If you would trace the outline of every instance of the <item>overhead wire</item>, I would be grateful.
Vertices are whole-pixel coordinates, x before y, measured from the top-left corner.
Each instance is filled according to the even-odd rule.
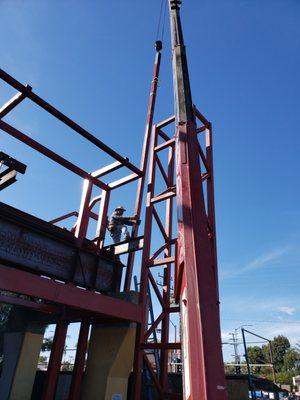
[[[251,322],[256,323],[269,323],[271,324],[276,323],[293,324],[300,324],[300,322],[299,320],[295,321],[277,320],[269,321],[271,320],[245,320],[244,324],[245,323]],[[222,321],[241,321],[241,319],[221,318]]]

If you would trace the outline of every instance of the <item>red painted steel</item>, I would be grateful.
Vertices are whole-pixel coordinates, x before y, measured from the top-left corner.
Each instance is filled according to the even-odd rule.
[[[74,363],[74,367],[72,375],[72,380],[69,395],[69,400],[80,400],[80,392],[84,369],[85,359],[88,343],[88,337],[89,333],[90,325],[89,321],[83,321],[81,324],[78,341],[75,360]]]
[[[0,108],[0,119],[2,119],[4,117],[11,111],[26,98],[26,94],[19,92],[14,96],[6,103]],[[27,85],[27,89],[31,90],[31,87]]]
[[[195,125],[191,124],[178,126],[177,137],[177,155],[178,159],[177,170],[177,198],[179,210],[178,233],[178,267],[182,275],[182,281],[178,288],[180,294],[184,358],[185,398],[207,400],[212,399],[226,399],[224,372],[221,349],[221,343],[219,321],[219,303],[216,265],[211,240],[207,227],[207,216],[205,210],[204,198],[200,178],[201,174],[200,170],[199,155],[196,144]]]
[[[154,152],[153,150],[157,143],[156,129],[153,126],[150,145],[149,170],[148,189],[146,201],[146,209],[144,233],[144,245],[141,268],[140,289],[140,295],[139,302],[144,310],[146,310],[147,304],[148,282],[148,269],[147,265],[150,257],[150,252],[152,224],[152,220],[153,204],[151,203],[151,199],[154,194],[155,166],[154,165],[155,161]],[[143,366],[144,352],[141,347],[145,340],[144,341],[145,328],[147,327],[146,312],[144,312],[142,316],[143,318],[140,324],[137,325],[137,329],[135,347],[135,352],[133,374],[134,387],[133,396],[133,400],[139,400],[141,396],[141,375]],[[160,385],[156,384],[157,389],[161,392]]]
[[[189,78],[187,61],[179,12],[181,1],[177,0],[169,0],[170,10],[171,30],[173,53],[173,73],[176,123],[176,159],[178,227],[177,293],[180,298],[182,334],[184,400],[223,400],[227,398],[221,345],[218,286],[213,193],[212,154],[211,133],[207,134],[206,165],[211,168],[203,175],[201,169],[199,147],[197,132],[196,117],[200,119],[206,128],[210,130],[210,123],[193,106]],[[206,178],[208,186],[206,194],[203,182]]]
[[[40,312],[48,314],[58,313],[61,310],[56,306],[44,303],[31,301],[32,300],[21,298],[23,297],[17,297],[10,294],[4,295],[5,294],[0,294],[0,303],[4,303],[24,307]]]
[[[1,129],[12,136],[26,144],[62,166],[83,178],[91,180],[95,185],[102,189],[109,190],[108,186],[103,183],[97,179],[93,177],[87,172],[83,170],[79,167],[67,160],[57,154],[39,143],[10,125],[3,121],[0,121],[0,129]]]
[[[0,78],[8,84],[13,87],[17,90],[22,93],[29,99],[69,127],[87,140],[89,141],[125,166],[137,174],[142,175],[141,171],[131,163],[129,162],[128,158],[123,157],[101,141],[87,131],[46,101],[33,92],[31,87],[23,85],[5,71],[0,68]]]
[[[90,210],[89,206],[91,198],[93,186],[91,181],[89,180],[84,180],[83,185],[82,195],[79,213],[75,230],[75,235],[79,240],[80,243],[87,236],[87,232],[90,215]]]
[[[56,326],[54,338],[47,373],[47,378],[45,384],[43,393],[42,400],[51,400],[55,399],[55,396],[58,379],[64,348],[68,326],[68,322],[64,321],[65,320],[60,320]]]
[[[76,211],[72,211],[72,212],[65,214],[49,221],[50,222],[48,223],[55,224],[62,221],[67,219],[73,216],[78,217],[78,212]]]
[[[47,300],[56,304],[65,305],[69,307],[96,314],[105,315],[125,320],[137,322],[141,321],[141,316],[142,312],[138,306],[128,302],[104,295],[79,288],[71,284],[64,284],[50,279],[44,278],[10,267],[5,267],[0,264],[0,289],[23,294],[30,296]]]
[[[147,115],[146,119],[146,123],[142,153],[140,165],[140,169],[143,173],[143,176],[139,179],[136,197],[135,208],[135,215],[140,218],[141,211],[144,192],[145,180],[145,174],[146,172],[149,154],[149,146],[150,142],[153,119],[155,108],[158,83],[160,69],[161,57],[161,52],[157,48],[154,65],[151,85],[149,102]],[[124,286],[124,290],[126,291],[130,290],[132,278],[132,274],[135,256],[134,252],[128,255],[128,257],[126,274]],[[132,237],[135,238],[138,236],[138,225],[134,225],[132,233]]]
[[[110,191],[106,191],[102,191],[101,199],[98,216],[96,234],[96,238],[95,240],[98,247],[103,248],[106,231],[107,225],[107,219],[110,196]]]
[[[174,185],[175,143],[167,135],[163,135],[166,142],[158,146],[158,140],[160,136],[160,131],[155,124],[152,130],[149,152],[148,182],[146,200],[146,209],[144,233],[144,244],[141,269],[140,294],[140,303],[143,309],[147,308],[149,284],[153,289],[153,294],[159,302],[160,312],[152,324],[148,326],[148,318],[147,313],[142,314],[143,318],[142,323],[138,324],[137,331],[134,365],[134,400],[141,399],[141,372],[144,362],[161,399],[164,399],[168,392],[168,350],[181,347],[179,343],[170,343],[169,320],[171,313],[180,311],[177,306],[175,311],[171,305],[171,291],[172,267],[175,261],[175,251],[174,246],[176,242],[172,236],[173,204],[173,197],[175,196]],[[156,365],[154,370],[144,349],[160,349],[160,365]],[[163,266],[163,290],[161,291],[150,269]],[[162,244],[158,249],[152,250],[152,241],[154,225],[155,223],[161,235]],[[160,195],[155,195],[157,172],[161,173],[162,181],[166,188]],[[161,323],[161,340],[159,344],[154,342],[150,339]],[[164,203],[165,215],[165,223],[163,224],[160,214],[156,208],[158,202]],[[164,167],[159,153],[167,149],[167,166]],[[163,122],[164,126],[174,121],[171,117],[167,122]]]
[[[160,363],[161,361],[160,370],[161,376],[160,380],[164,393],[168,392],[168,352],[166,348],[168,346],[170,333],[169,334],[170,314],[167,312],[165,317],[162,322],[162,326],[161,343],[163,347],[160,354]],[[166,243],[166,247],[164,251],[164,255],[165,259],[172,259],[172,246],[171,242],[172,238],[173,218],[173,198],[166,199],[166,206],[165,229],[166,235],[165,239]],[[164,288],[163,295],[166,312],[170,308],[171,304],[171,263],[166,265],[163,274],[163,282]],[[174,142],[170,143],[168,150],[168,161],[166,179],[166,184],[168,188],[174,187],[174,169],[175,161]],[[157,155],[157,162],[159,159]]]

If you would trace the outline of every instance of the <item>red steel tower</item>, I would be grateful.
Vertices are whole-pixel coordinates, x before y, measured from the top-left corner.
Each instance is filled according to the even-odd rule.
[[[184,399],[218,400],[226,399],[225,381],[221,347],[217,266],[215,226],[211,129],[211,125],[208,121],[204,120],[206,136],[206,157],[202,157],[197,135],[196,117],[200,116],[193,105],[192,100],[186,55],[181,25],[179,10],[181,1],[175,0],[170,0],[170,10],[173,52],[173,69],[176,127],[176,174],[178,218],[178,249],[176,293],[180,299],[182,330],[182,342],[184,373]],[[201,157],[206,169],[206,174],[201,173]],[[204,193],[203,180],[206,180],[208,192]]]
[[[183,369],[183,384],[184,400],[223,400],[227,399],[221,345],[217,264],[214,201],[212,145],[212,125],[194,106],[192,100],[186,54],[180,18],[180,0],[169,0],[173,59],[173,74],[175,109],[175,116],[167,119],[153,126],[150,148],[149,171],[141,281],[141,305],[147,306],[147,291],[148,285],[152,287],[161,307],[161,312],[149,329],[147,317],[138,327],[134,375],[135,389],[134,399],[138,400],[141,392],[140,374],[143,360],[146,365],[154,382],[161,399],[168,398],[178,398],[168,392],[167,371],[167,350],[178,348],[178,343],[169,343],[169,326],[170,314],[180,311],[181,325],[181,345]],[[164,239],[161,247],[151,253],[151,234],[154,220],[157,224]],[[164,265],[163,282],[164,289],[162,295],[152,275],[152,267]],[[172,199],[177,196],[177,241],[172,238]],[[152,366],[147,355],[148,349],[160,349],[160,365]],[[175,299],[179,307],[171,307],[170,298],[171,293],[172,265],[175,265]],[[165,182],[165,190],[156,196],[155,191],[157,169],[161,173]],[[160,343],[154,343],[148,339],[160,323],[162,333]],[[165,225],[163,225],[155,205],[165,202]],[[159,156],[160,152],[168,148],[168,161],[167,168],[163,168]],[[175,121],[175,137],[169,137],[162,129]],[[202,148],[198,135],[205,135],[205,149]],[[163,252],[163,258],[156,258]],[[157,143],[162,137],[163,143]]]

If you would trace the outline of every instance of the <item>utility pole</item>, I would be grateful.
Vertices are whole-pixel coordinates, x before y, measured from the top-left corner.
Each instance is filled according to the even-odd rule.
[[[238,344],[237,331],[236,329],[234,333],[229,333],[229,334],[232,338],[230,339],[232,342],[234,349],[234,354],[235,364],[241,364],[240,363],[240,357],[238,353]],[[236,368],[236,374],[240,374],[241,372],[241,367],[238,365],[236,365],[235,370]]]
[[[192,99],[186,54],[180,17],[180,10],[181,0],[169,0],[173,58],[173,74],[176,124],[176,177],[178,228],[177,291],[177,298],[180,302],[181,311],[184,400],[223,400],[227,399],[221,344],[219,313],[219,304],[216,247],[213,190],[213,179],[211,145],[208,145],[210,164],[208,183],[210,191],[206,209],[200,165],[199,146],[195,116]],[[212,125],[207,121],[206,128],[210,129]]]

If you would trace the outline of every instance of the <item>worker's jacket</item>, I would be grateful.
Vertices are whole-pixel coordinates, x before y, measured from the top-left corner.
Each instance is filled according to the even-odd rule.
[[[118,213],[114,212],[109,219],[107,229],[111,232],[121,228],[123,225],[127,225],[131,226],[135,224],[137,222],[136,221],[134,217],[125,217],[117,215],[117,214]]]

